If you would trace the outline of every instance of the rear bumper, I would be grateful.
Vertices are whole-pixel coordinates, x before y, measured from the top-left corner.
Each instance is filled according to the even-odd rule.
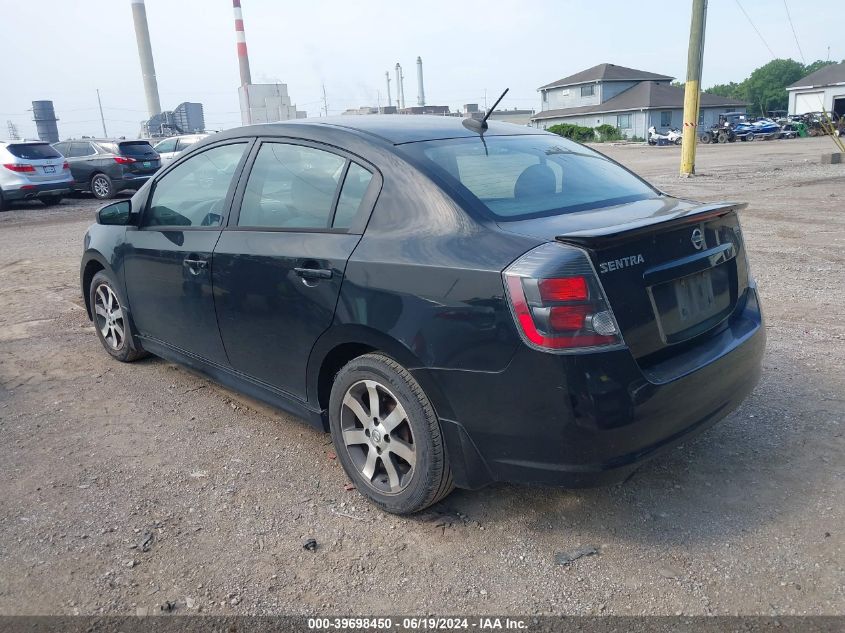
[[[642,462],[656,456],[716,423],[737,408],[758,382],[765,345],[765,330],[755,288],[749,288],[743,301],[718,334],[663,363],[645,369],[638,366],[628,350],[570,356],[552,355],[521,347],[505,370],[497,373],[425,370],[448,400],[455,419],[441,420],[457,486],[475,488],[494,481],[585,487],[618,482],[630,475]]]
[[[66,195],[72,192],[73,186],[73,180],[69,180],[61,182],[40,183],[34,184],[30,183],[11,187],[3,186],[3,196],[6,200],[10,201],[41,198],[41,197]]]
[[[125,173],[122,179],[114,182],[115,187],[117,191],[129,189],[138,191],[154,174],[137,175],[129,173]]]

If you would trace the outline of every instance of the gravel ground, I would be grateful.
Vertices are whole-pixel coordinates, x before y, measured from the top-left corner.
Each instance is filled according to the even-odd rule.
[[[155,613],[169,600],[177,613],[438,614],[842,614],[845,610],[843,431],[845,368],[845,165],[820,166],[819,155],[834,148],[827,138],[700,147],[697,178],[678,180],[679,147],[611,146],[604,151],[671,193],[706,200],[735,199],[751,203],[742,216],[752,265],[763,296],[769,340],[762,383],[740,409],[710,431],[641,470],[622,486],[578,491],[497,485],[477,492],[458,491],[424,515],[398,519],[371,508],[348,483],[332,453],[329,438],[286,416],[157,358],[124,366],[103,353],[81,306],[77,280],[81,238],[98,205],[81,197],[48,210],[35,202],[0,215],[0,614]],[[596,549],[568,565],[556,564],[556,553]],[[302,549],[307,537],[319,542],[314,552]]]

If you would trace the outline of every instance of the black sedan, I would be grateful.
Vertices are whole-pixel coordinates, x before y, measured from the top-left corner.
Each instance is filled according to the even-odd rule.
[[[228,386],[287,410],[331,433],[340,462],[361,493],[391,513],[415,512],[443,498],[455,487],[476,488],[495,481],[587,486],[622,480],[641,463],[718,421],[737,407],[759,380],[765,337],[757,290],[749,270],[736,204],[699,204],[667,196],[598,152],[550,133],[501,123],[482,126],[447,117],[367,116],[299,121],[234,129],[203,141],[153,177],[133,198],[103,207],[85,237],[80,282],[88,310],[105,350],[119,361],[133,361],[149,353],[187,365]]]

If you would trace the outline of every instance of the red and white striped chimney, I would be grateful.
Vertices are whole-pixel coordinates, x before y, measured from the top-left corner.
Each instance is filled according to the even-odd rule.
[[[240,0],[233,0],[233,7],[234,13],[237,48],[237,52],[239,63],[241,85],[247,85],[252,83],[244,29],[241,6]]]

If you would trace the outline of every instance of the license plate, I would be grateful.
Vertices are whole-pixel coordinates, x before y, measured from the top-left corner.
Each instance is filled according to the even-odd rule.
[[[51,174],[55,173],[55,166],[44,166],[43,168],[45,173]]]
[[[710,271],[708,270],[703,272],[685,277],[674,282],[674,286],[678,309],[678,315],[681,322],[687,322],[696,323],[710,316],[717,312],[716,303]]]
[[[147,161],[143,162],[143,167],[146,168],[152,167],[151,166],[151,162]]]

